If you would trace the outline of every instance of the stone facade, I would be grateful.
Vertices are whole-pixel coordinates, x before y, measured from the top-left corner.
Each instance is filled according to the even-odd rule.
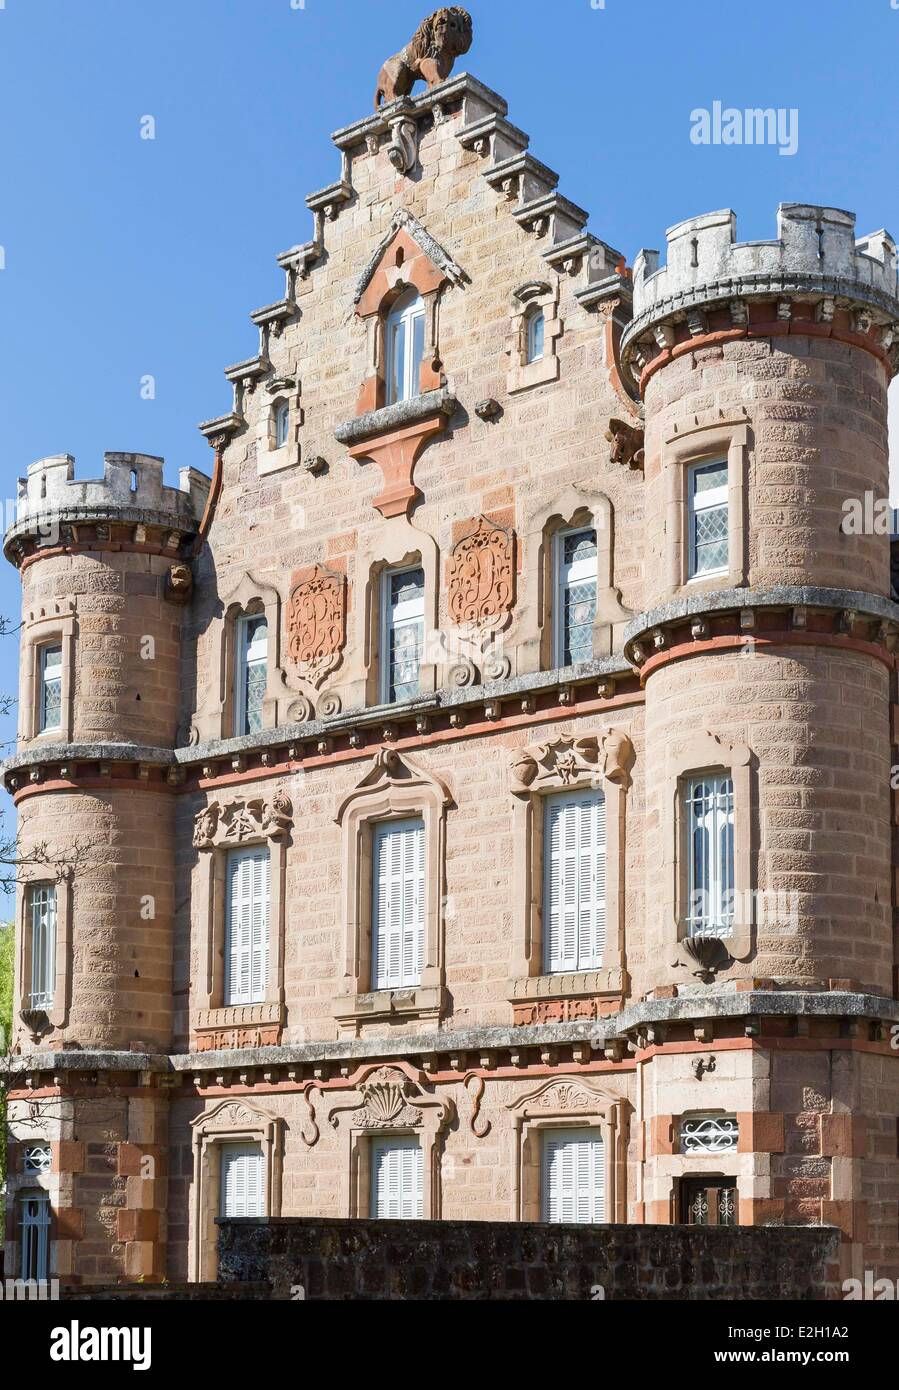
[[[493,92],[464,73],[394,102],[335,134],[341,177],[309,198],[314,238],[281,254],[285,296],[255,313],[259,354],[228,369],[232,410],[201,427],[215,450],[211,481],[192,473],[165,489],[159,460],[111,454],[101,482],[77,483],[68,457],[32,465],[5,548],[24,585],[20,739],[3,772],[18,806],[27,865],[19,892],[8,1269],[21,1259],[23,1198],[50,1194],[50,1266],[69,1283],[214,1279],[223,1145],[261,1153],[264,1215],[320,1219],[369,1215],[368,1153],[376,1135],[418,1138],[425,1219],[540,1221],[546,1130],[598,1135],[607,1222],[675,1224],[721,1198],[721,1222],[832,1225],[842,1233],[842,1270],[899,1277],[899,1069],[891,769],[897,726],[889,538],[841,532],[844,499],[887,492],[886,390],[898,360],[895,246],[884,233],[858,243],[848,214],[785,204],[774,242],[740,246],[731,214],[694,219],[670,232],[667,267],[644,251],[633,266],[592,233]],[[600,792],[605,815],[605,946],[584,968],[546,968],[544,798]],[[378,987],[372,972],[373,826],[413,817],[422,824],[421,963],[413,981]],[[732,931],[695,933],[686,919],[684,785],[705,772],[731,780],[735,914]],[[228,854],[243,847],[264,849],[270,873],[265,975],[250,1001],[225,998]],[[413,566],[424,575],[417,695],[385,694],[385,573]],[[559,656],[558,535],[574,529],[596,532],[592,625],[575,662]],[[711,578],[690,577],[689,470],[712,459],[726,468],[727,561]],[[422,334],[413,392],[391,404],[385,326],[394,304],[417,292]],[[238,681],[245,619],[265,619],[265,656],[254,729],[240,731]],[[35,1004],[32,886],[55,888],[53,987]],[[59,721],[44,728],[43,650],[60,648]],[[49,1144],[50,1166],[36,1174],[29,1151]]]

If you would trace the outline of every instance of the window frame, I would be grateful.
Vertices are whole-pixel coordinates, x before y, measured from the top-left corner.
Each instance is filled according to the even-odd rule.
[[[427,582],[424,566],[421,562],[408,565],[384,568],[380,573],[379,626],[380,637],[379,645],[378,699],[382,705],[401,704],[422,694],[422,669],[425,665],[425,644],[427,628]],[[391,594],[392,580],[401,576],[414,573],[421,574],[421,615],[412,620],[419,623],[421,632],[415,694],[397,698],[395,693],[396,687],[392,681],[393,669],[391,638],[398,628],[393,618],[394,611]],[[404,622],[402,626],[412,626],[410,622]]]
[[[291,413],[289,401],[282,400],[275,403],[273,425],[274,449],[278,450],[290,444],[290,417]]]
[[[219,1169],[218,1192],[218,1204],[220,1219],[260,1219],[266,1215],[266,1179],[264,1147],[261,1142],[247,1141],[226,1141],[217,1145]],[[227,1194],[227,1163],[229,1159],[235,1160],[251,1157],[258,1163],[258,1188],[256,1204],[257,1210],[240,1212],[230,1212],[226,1210]]]
[[[570,578],[566,583],[565,572],[574,566],[566,566],[564,557],[566,540],[573,537],[592,534],[596,553],[594,557],[592,582],[594,586],[593,617],[591,625],[591,648],[588,660],[594,660],[592,636],[595,632],[598,608],[599,582],[599,535],[595,525],[566,527],[555,532],[551,537],[552,553],[552,610],[551,617],[552,639],[552,660],[554,669],[561,669],[573,664],[566,659],[566,651],[570,644],[570,630],[566,622],[565,598],[571,586]]]
[[[546,314],[544,309],[538,305],[532,309],[527,318],[526,365],[530,365],[543,361],[545,354],[546,341],[545,337],[546,329]],[[538,326],[540,330],[538,346],[537,335]]]
[[[423,1220],[425,1204],[425,1154],[421,1139],[417,1134],[392,1133],[383,1135],[371,1135],[369,1139],[368,1208],[370,1218],[374,1220]],[[414,1198],[416,1209],[413,1213],[402,1211],[384,1214],[378,1209],[379,1199],[377,1161],[380,1152],[392,1154],[414,1152],[417,1156],[415,1179],[416,1187]]]
[[[234,619],[234,664],[232,694],[233,724],[232,737],[248,737],[265,729],[265,707],[270,668],[269,657],[270,630],[267,612],[243,612]],[[251,665],[258,666],[265,665],[265,687],[259,705],[259,730],[252,730],[247,727],[249,716],[248,687]],[[249,636],[252,624],[265,625],[265,656],[252,659],[250,655],[254,639]]]
[[[700,460],[688,465],[686,471],[687,509],[687,582],[708,580],[728,574],[730,570],[730,493],[727,457]],[[699,516],[706,512],[723,510],[726,523],[725,527],[726,555],[723,564],[707,569],[698,569],[698,553],[697,528]],[[724,481],[716,488],[705,494],[698,494],[696,483],[699,475],[713,469],[723,470]],[[703,506],[697,506],[697,496],[704,496],[706,500]]]
[[[26,887],[26,913],[28,921],[29,941],[28,990],[26,995],[28,1008],[44,1010],[49,1016],[54,1008],[57,988],[57,956],[59,936],[59,895],[57,882],[43,881],[29,882]],[[36,949],[37,933],[35,929],[35,920],[37,909],[36,896],[42,893],[50,894],[52,903],[48,925],[42,924],[40,929],[41,945],[40,954]],[[34,987],[39,972],[47,987],[40,991]]]
[[[426,309],[423,297],[413,285],[404,292],[387,313],[384,323],[385,351],[385,405],[389,407],[413,399],[421,394],[421,369],[425,357],[426,335]],[[399,385],[399,394],[395,394],[398,340],[402,341],[402,381]],[[416,359],[416,341],[420,325],[421,353]]]
[[[223,947],[224,953],[223,1008],[234,1008],[263,1004],[267,1001],[272,947],[272,855],[269,843],[254,844],[228,847],[224,852],[225,893],[224,897],[225,913]],[[252,862],[258,859],[264,860],[264,894],[265,904],[264,927],[264,942],[259,946],[251,940],[249,948],[248,991],[244,998],[232,977],[233,959],[235,955],[234,930],[234,886],[232,876],[232,865]],[[257,948],[262,952],[261,970],[257,970],[255,955]],[[259,987],[254,989],[253,980],[256,973],[260,973]],[[254,898],[253,877],[251,873],[250,896]]]
[[[687,886],[685,926],[687,937],[729,939],[734,929],[735,798],[733,776],[727,771],[712,771],[687,775],[681,779],[680,791],[682,799],[681,814],[684,827]],[[700,831],[707,837],[708,852],[699,863],[697,855],[697,838]],[[707,788],[704,799],[707,809],[700,811],[696,804],[700,787]],[[722,856],[721,843],[722,832],[726,836],[727,846]],[[701,892],[704,906],[697,912],[696,901]],[[729,911],[725,901],[730,895]]]
[[[39,735],[63,732],[63,696],[64,674],[64,644],[61,638],[41,643],[38,648],[38,695],[37,706]],[[58,653],[58,674],[52,677],[59,685],[59,701],[58,722],[53,724],[46,723],[46,700],[48,680],[47,671],[48,667],[47,658],[50,651]]]
[[[425,820],[422,816],[375,821],[371,827],[371,911],[369,928],[371,943],[371,992],[412,988],[420,986],[424,957],[425,931],[425,907],[428,869]],[[379,942],[381,937],[379,872],[383,844],[388,836],[415,831],[417,838],[411,850],[414,860],[412,875],[415,881],[412,890],[417,908],[417,921],[408,927],[405,920],[407,864],[403,864],[402,900],[400,906],[403,918],[400,934],[399,967],[397,972],[391,972],[389,954],[386,962],[381,962]],[[406,935],[414,932],[411,964],[406,961]],[[405,860],[405,846],[402,853]]]
[[[605,952],[607,887],[607,853],[608,845],[606,796],[601,788],[583,786],[574,790],[555,791],[543,796],[543,851],[542,855],[543,901],[542,909],[543,941],[543,975],[550,976],[585,971],[597,971],[603,968]],[[584,848],[579,842],[576,881],[577,892],[575,960],[567,964],[553,965],[553,947],[551,931],[554,862],[548,850],[550,842],[551,818],[554,808],[583,807],[592,800],[601,807],[602,837],[602,951],[584,949],[582,942],[582,906],[580,901],[581,873],[580,857]],[[595,891],[596,864],[591,868],[593,909],[598,917]],[[583,832],[583,809],[577,817],[577,832],[579,840]],[[599,929],[594,920],[589,930],[598,937]],[[564,933],[564,926],[560,925],[559,931]]]
[[[18,1258],[19,1278],[28,1281],[46,1282],[50,1280],[51,1268],[52,1222],[53,1214],[49,1191],[38,1189],[23,1189],[17,1195],[18,1210],[17,1215]],[[26,1232],[37,1230],[37,1265],[33,1272],[26,1265],[31,1249],[31,1243]],[[38,1205],[42,1215],[36,1220],[26,1221],[26,1206],[30,1203]]]
[[[672,592],[689,585],[691,592],[701,588],[744,587],[749,581],[748,535],[746,522],[751,430],[744,418],[709,426],[697,426],[666,438],[662,448],[662,468],[665,492],[666,518],[660,535],[653,538],[652,561],[658,561],[658,592]],[[690,530],[688,469],[727,460],[728,494],[728,565],[727,570],[708,575],[690,576],[689,552]]]
[[[580,1224],[603,1225],[607,1223],[606,1206],[606,1157],[605,1152],[606,1136],[602,1126],[579,1126],[545,1127],[540,1132],[541,1160],[540,1182],[541,1186],[541,1220],[548,1224]],[[553,1201],[548,1149],[550,1145],[582,1145],[587,1143],[598,1147],[598,1153],[594,1150],[591,1156],[593,1175],[591,1202],[595,1211],[598,1196],[602,1209],[602,1215],[582,1218],[579,1211],[569,1222],[562,1216],[554,1218],[551,1214]],[[572,1196],[576,1204],[579,1200],[579,1194],[577,1190]],[[596,1167],[601,1175],[600,1182],[596,1182]]]

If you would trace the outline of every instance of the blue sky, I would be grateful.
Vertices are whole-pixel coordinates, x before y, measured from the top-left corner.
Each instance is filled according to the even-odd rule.
[[[0,0],[0,385],[0,498],[15,498],[15,479],[36,457],[72,452],[81,476],[96,476],[104,449],[164,454],[172,482],[180,466],[209,467],[209,451],[195,424],[230,407],[222,368],[255,352],[257,337],[247,314],[283,293],[275,254],[312,234],[304,196],[336,179],[340,162],[329,133],[369,112],[379,64],[406,42],[430,5],[425,0],[271,0]],[[530,134],[533,153],[560,172],[560,190],[591,212],[591,229],[633,259],[640,246],[664,246],[664,229],[682,218],[728,205],[738,211],[740,239],[772,237],[778,201],[821,202],[857,211],[860,234],[885,226],[899,236],[899,180],[897,174],[899,12],[889,0],[604,0],[467,0],[475,22],[475,44],[461,65],[507,97],[511,119]],[[770,147],[701,147],[690,141],[690,112],[717,102],[736,107],[782,106],[799,110],[799,152],[786,158]],[[18,577],[6,564],[0,570],[0,613],[18,613]],[[1,639],[2,689],[14,689],[16,660],[13,640]],[[141,117],[155,117],[156,140],[140,139]],[[141,399],[141,378],[156,377],[156,400]]]

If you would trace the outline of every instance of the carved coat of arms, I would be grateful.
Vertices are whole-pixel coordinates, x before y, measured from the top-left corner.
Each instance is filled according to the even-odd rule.
[[[511,532],[481,516],[475,530],[455,544],[449,563],[449,613],[455,625],[481,626],[504,618],[512,608],[514,593],[514,540]]]
[[[316,565],[295,575],[288,602],[286,616],[287,652],[289,659],[299,667],[303,676],[317,686],[331,670],[337,666],[346,637],[346,581],[343,575]]]

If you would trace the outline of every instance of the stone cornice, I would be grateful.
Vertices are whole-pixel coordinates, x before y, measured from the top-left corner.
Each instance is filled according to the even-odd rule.
[[[748,992],[700,993],[681,998],[645,1000],[603,1020],[508,1027],[495,1026],[406,1035],[399,1039],[379,1037],[200,1053],[152,1054],[71,1050],[10,1055],[3,1063],[12,1075],[93,1072],[122,1073],[131,1071],[190,1074],[256,1069],[266,1070],[372,1058],[384,1059],[507,1052],[520,1055],[525,1050],[587,1043],[600,1054],[617,1045],[623,1058],[629,1042],[633,1052],[645,1044],[644,1031],[661,1026],[727,1020],[745,1020],[749,1037],[756,1031],[754,1021],[768,1017],[862,1021],[888,1025],[899,1020],[899,1001],[861,992],[839,991],[815,992],[757,990]]]
[[[258,776],[269,776],[272,768],[302,754],[303,746],[332,748],[339,739],[349,739],[360,757],[369,756],[386,737],[397,739],[406,727],[419,743],[427,741],[428,734],[441,721],[463,734],[477,718],[493,723],[504,717],[532,718],[540,699],[555,702],[545,712],[548,719],[576,716],[579,704],[603,701],[605,709],[642,701],[631,665],[618,655],[577,666],[498,680],[478,686],[445,689],[403,703],[355,709],[324,719],[274,728],[258,734],[178,748],[173,750],[118,743],[46,743],[21,749],[0,763],[0,775],[6,782],[12,776],[70,765],[129,764],[163,770],[170,785],[178,785],[187,772],[219,765],[219,775],[246,770],[251,759],[265,757],[271,766],[257,768]],[[616,683],[623,679],[635,688],[616,691]]]
[[[721,613],[770,609],[791,610],[819,609],[855,614],[887,624],[899,625],[899,604],[881,596],[861,591],[822,587],[788,586],[774,586],[767,588],[729,589],[679,597],[665,604],[637,615],[626,627],[624,633],[624,652],[636,664],[633,652],[635,643],[656,633],[686,620]],[[750,628],[746,635],[753,635]]]

